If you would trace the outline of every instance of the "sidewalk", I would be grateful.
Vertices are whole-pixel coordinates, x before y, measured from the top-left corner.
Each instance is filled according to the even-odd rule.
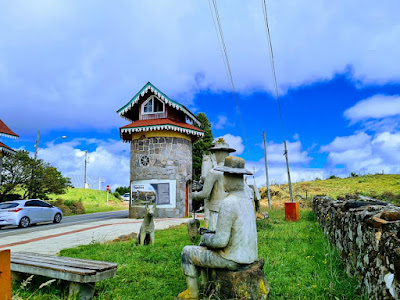
[[[110,220],[96,221],[83,224],[79,224],[57,228],[53,230],[40,230],[33,232],[7,237],[2,237],[0,241],[0,250],[9,249],[13,252],[24,251],[45,254],[56,254],[63,249],[89,244],[93,242],[98,242],[102,243],[107,241],[111,241],[120,236],[132,233],[138,234],[143,220],[133,219],[108,219]],[[187,223],[188,218],[171,218],[167,219],[154,219],[155,227],[156,231],[174,226]]]

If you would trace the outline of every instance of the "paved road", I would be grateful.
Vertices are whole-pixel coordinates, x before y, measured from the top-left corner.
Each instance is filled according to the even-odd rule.
[[[102,220],[117,219],[128,219],[129,211],[127,210],[122,210],[120,211],[116,211],[96,213],[80,215],[68,216],[64,217],[61,223],[57,224],[51,223],[42,223],[38,225],[25,228],[19,228],[16,226],[8,226],[0,229],[0,238],[3,237],[18,235],[37,231],[52,230],[63,227],[79,224],[94,222]]]

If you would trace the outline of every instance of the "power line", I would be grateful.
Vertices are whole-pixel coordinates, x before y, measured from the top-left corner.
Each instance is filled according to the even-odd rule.
[[[290,199],[293,203],[293,198],[291,180],[289,165],[288,157],[288,153],[285,135],[285,132],[283,120],[278,88],[276,72],[275,67],[273,50],[271,36],[269,27],[268,16],[267,11],[266,0],[261,0],[263,8],[264,18],[266,26],[266,31],[268,43],[269,53],[270,60],[274,83],[275,95],[277,100],[279,112],[283,138],[284,142],[284,154],[286,161],[289,188],[290,192]]]
[[[276,72],[275,67],[273,50],[272,43],[269,26],[266,2],[265,0],[262,0],[263,11],[265,24],[266,24],[266,32],[268,44],[270,61],[271,66],[272,70],[274,85],[275,95],[277,100],[280,118],[281,127],[282,129],[283,138],[285,141],[285,132],[283,120],[279,94],[277,80]]]
[[[220,18],[217,5],[216,0],[210,0],[209,0],[209,6],[211,7],[210,1],[212,2],[214,8],[214,12],[210,9],[215,29],[215,24],[217,23],[218,30],[216,30],[219,43],[220,43],[220,48],[223,53],[224,62],[227,72],[228,78],[231,84],[234,96],[235,103],[241,126],[245,144],[250,160],[251,158],[251,154],[249,150],[245,129],[240,110],[239,103],[235,86],[233,78],[227,50],[225,42]],[[217,22],[215,22],[214,17],[215,12],[215,17]]]

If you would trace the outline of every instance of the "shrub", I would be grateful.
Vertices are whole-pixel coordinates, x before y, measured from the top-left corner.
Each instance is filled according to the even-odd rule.
[[[356,173],[352,172],[351,172],[350,176],[353,177],[358,177],[358,175]]]
[[[327,179],[337,179],[338,177],[334,175],[332,175]]]
[[[70,207],[70,208],[72,212],[72,213],[77,214],[85,214],[85,208],[82,202],[78,202],[77,201],[73,202],[71,206]]]

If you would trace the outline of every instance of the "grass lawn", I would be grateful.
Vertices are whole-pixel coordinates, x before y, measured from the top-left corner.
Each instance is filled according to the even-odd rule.
[[[106,191],[95,190],[91,189],[75,188],[68,188],[67,193],[59,195],[53,194],[48,195],[51,200],[55,200],[61,198],[65,201],[78,201],[82,202],[86,210],[86,213],[102,212],[107,211],[120,210],[127,209],[128,205],[123,203],[121,200],[116,198],[113,194],[109,193],[109,205],[107,205],[107,195]]]
[[[301,194],[305,194],[305,190],[307,190],[309,194],[315,195],[324,194],[334,198],[348,194],[360,194],[366,196],[376,197],[380,199],[387,200],[400,204],[400,179],[400,175],[391,174],[383,175],[367,175],[354,177],[319,180],[312,181],[300,182],[293,184],[294,191]],[[395,199],[384,199],[391,194],[399,198],[393,197]]]
[[[301,221],[294,223],[284,221],[284,212],[280,210],[271,210],[269,219],[258,222],[259,257],[265,257],[264,271],[271,286],[271,292],[270,299],[363,299],[356,289],[357,284],[355,279],[349,277],[344,273],[338,252],[330,247],[315,219],[313,212],[306,210],[301,210]],[[180,266],[180,254],[183,247],[190,244],[187,234],[187,227],[184,225],[156,232],[156,246],[141,247],[135,246],[135,241],[89,245],[61,251],[61,255],[82,258],[118,262],[118,273],[116,277],[101,282],[96,285],[96,299],[112,300],[123,299],[173,299],[180,292],[186,288],[185,279]],[[67,291],[65,285],[54,283],[37,291],[39,284],[29,284],[27,292],[14,287],[14,294],[19,293],[23,300],[30,296],[33,291],[37,290],[30,299],[40,300],[53,299],[65,299]]]

